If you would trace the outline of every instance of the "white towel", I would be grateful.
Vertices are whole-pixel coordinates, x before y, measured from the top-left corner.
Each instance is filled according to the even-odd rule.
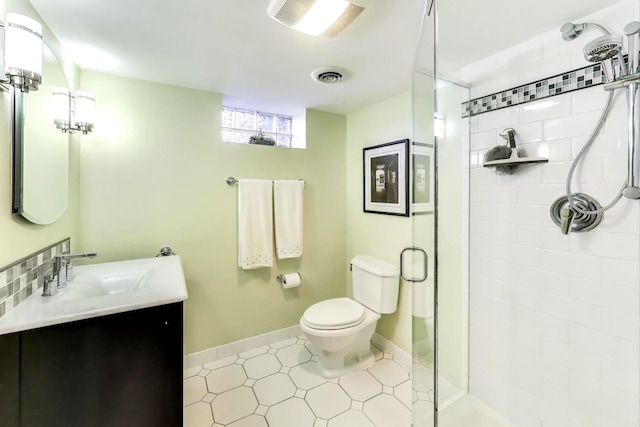
[[[239,180],[238,201],[238,266],[244,269],[253,269],[263,267],[271,267],[273,263],[273,210],[272,181],[262,180]]]
[[[303,199],[304,181],[298,180],[293,181],[274,181],[274,189],[276,250],[278,259],[293,258],[302,256],[303,244]]]

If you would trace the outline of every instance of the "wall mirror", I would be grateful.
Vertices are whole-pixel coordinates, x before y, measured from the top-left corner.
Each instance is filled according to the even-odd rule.
[[[62,132],[55,127],[52,117],[53,87],[68,87],[68,83],[62,68],[49,48],[45,45],[43,49],[43,78],[39,89],[25,94],[13,88],[13,130],[14,136],[13,157],[13,192],[12,213],[18,213],[31,222],[38,224],[50,224],[59,219],[67,209],[68,201],[69,145],[69,134]]]

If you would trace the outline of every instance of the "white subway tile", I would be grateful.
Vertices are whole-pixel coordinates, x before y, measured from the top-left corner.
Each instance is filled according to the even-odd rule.
[[[470,219],[474,221],[496,221],[498,208],[495,204],[481,203],[476,203],[470,211]]]
[[[584,155],[588,158],[595,158],[623,156],[627,154],[628,147],[626,134],[619,130],[620,131],[608,133],[601,131],[589,148],[587,153]],[[572,159],[576,158],[581,149],[584,147],[587,142],[588,138],[587,136],[578,137],[572,138]]]
[[[596,111],[601,112],[605,104],[608,94],[601,86],[593,87],[575,91],[570,94],[572,98],[572,113],[577,114],[590,111]],[[595,126],[595,122],[590,126]],[[585,123],[586,127],[590,124]]]
[[[602,403],[603,409],[603,419],[609,423],[616,422],[612,420],[619,420],[620,424],[608,424],[611,425],[624,425],[629,422],[629,425],[639,425],[638,398],[633,395],[615,390],[609,390],[603,397]]]
[[[541,225],[542,209],[540,206],[532,205],[498,205],[495,218],[499,223],[506,224],[535,225]]]
[[[550,162],[558,162],[571,161],[573,160],[572,151],[573,147],[571,139],[567,138],[565,139],[556,139],[545,141],[539,145],[538,150],[535,154],[538,157],[548,158]]]
[[[542,339],[542,354],[543,358],[568,367],[570,364],[570,346],[567,340],[561,339],[555,337],[543,336]]]
[[[484,168],[476,168],[470,170],[470,183],[473,185],[483,186],[486,185],[495,185],[497,181],[497,177],[492,169]]]
[[[571,116],[571,94],[564,94],[550,98],[546,98],[539,101],[530,103],[520,106],[519,111],[519,123],[526,123],[539,122],[549,119],[553,119]],[[536,104],[541,104],[545,103],[544,105],[548,107],[538,109]],[[542,127],[540,123],[540,140],[542,139]]]
[[[545,313],[575,323],[581,324],[594,329],[600,329],[602,324],[601,307],[594,305],[578,301],[568,298],[545,294],[541,300],[541,310]]]
[[[523,266],[517,266],[517,273],[518,277],[517,284],[535,289],[543,293],[565,297],[569,297],[569,276],[529,267]]]
[[[543,178],[543,182],[546,184],[561,184],[566,182],[567,176],[570,166],[570,162],[561,162],[559,163],[549,163],[542,166]],[[560,193],[563,194],[564,192]]]
[[[629,369],[629,367],[621,365],[611,360],[606,359],[602,361],[602,374],[603,382],[609,386],[628,394],[638,397],[640,397],[640,377],[638,368],[634,369]]]
[[[518,119],[518,107],[511,107],[478,115],[478,131],[480,132],[490,130],[502,130],[506,128],[512,128],[517,127]]]
[[[516,136],[515,136],[517,147],[521,147],[527,144],[536,143],[542,141],[542,120],[530,120],[527,122],[520,122],[514,130],[516,131]],[[499,144],[506,145],[506,141],[502,137],[498,136]],[[521,116],[523,112],[523,108],[519,109]],[[498,135],[503,129],[498,129]],[[526,105],[532,105],[532,103]]]
[[[622,183],[626,180],[627,176],[627,157],[611,157],[604,159],[604,180],[610,182]]]
[[[478,202],[498,204],[513,204],[518,202],[518,186],[500,184],[502,185],[484,185],[478,187]]]
[[[636,289],[640,288],[640,262],[636,261],[628,261],[609,258],[604,258],[602,261],[602,280],[608,283],[620,285]]]
[[[554,200],[564,193],[565,188],[564,184],[556,184],[552,185],[518,185],[518,203],[525,205],[540,205],[548,207],[552,204]]]
[[[601,276],[601,258],[597,257],[579,254],[548,250],[542,249],[541,267],[552,272],[590,279],[599,279]]]
[[[570,238],[570,247],[572,252],[583,254],[633,261],[640,259],[640,245],[638,235],[619,233],[610,233],[594,230],[587,233],[571,233]]]
[[[533,184],[542,184],[542,170],[538,164],[530,164],[528,165],[521,165],[514,171],[512,175],[498,175],[496,182],[501,185],[510,184],[510,185]]]
[[[497,138],[497,134],[495,130],[488,130],[490,131],[478,132],[470,136],[470,150],[489,149],[495,147],[499,142]],[[504,146],[504,143],[500,144]]]
[[[588,125],[590,123],[596,123],[599,117],[599,112],[594,112],[592,111],[569,116],[545,120],[543,124],[543,136],[545,140],[569,138],[589,135],[592,132]]]
[[[472,221],[471,226],[471,236],[478,239],[488,240],[505,243],[515,243],[517,236],[517,225],[511,224],[501,224],[496,222],[478,221]]]
[[[640,320],[638,317],[637,313],[631,315],[606,309],[602,309],[602,324],[601,329],[605,332],[616,337],[629,341],[637,343],[639,341],[640,331]]]

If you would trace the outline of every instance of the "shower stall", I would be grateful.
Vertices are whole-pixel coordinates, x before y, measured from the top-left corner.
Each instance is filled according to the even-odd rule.
[[[455,427],[639,427],[640,421],[640,150],[639,74],[640,0],[585,0],[581,2],[529,2],[449,0],[426,1],[423,26],[413,69],[413,172],[418,177],[428,163],[426,183],[432,188],[433,204],[424,205],[414,198],[413,245],[428,252],[428,280],[413,283],[413,426]],[[484,167],[484,154],[504,142],[507,133],[518,157],[548,160],[495,168]]]

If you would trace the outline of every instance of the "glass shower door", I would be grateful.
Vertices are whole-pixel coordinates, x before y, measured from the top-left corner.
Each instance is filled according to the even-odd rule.
[[[469,88],[437,73],[436,15],[434,10],[430,15],[425,16],[419,46],[414,63],[413,82],[413,134],[411,164],[412,176],[411,198],[412,208],[413,245],[424,249],[428,256],[427,280],[413,282],[413,385],[414,391],[413,418],[415,427],[446,426],[457,426],[438,416],[438,412],[468,392],[468,333],[469,193],[468,136],[469,132],[468,119],[462,118],[462,103],[469,99]],[[424,268],[421,256],[416,253],[413,262],[414,271],[419,272]]]

